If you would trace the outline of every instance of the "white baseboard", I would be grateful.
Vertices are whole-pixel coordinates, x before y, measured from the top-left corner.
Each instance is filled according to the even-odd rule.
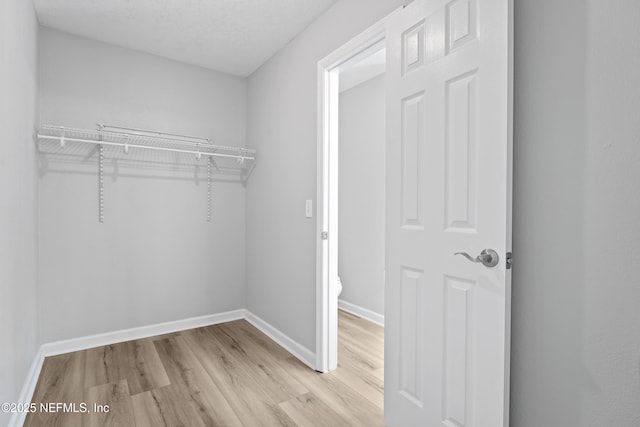
[[[374,312],[368,309],[362,307],[342,300],[338,300],[338,307],[343,310],[347,312],[355,315],[378,325],[384,327],[384,315]]]
[[[315,365],[316,357],[315,353],[297,342],[285,334],[248,310],[246,310],[246,320],[301,361],[312,369],[316,369]]]
[[[107,345],[164,334],[237,320],[244,318],[245,310],[241,309],[232,311],[162,323],[117,331],[43,344],[42,348],[45,356],[57,355]]]
[[[17,403],[29,403],[33,396],[45,357],[63,354],[116,343],[160,335],[242,319],[246,320],[311,368],[315,370],[315,354],[245,308],[232,311],[151,325],[99,334],[49,343],[41,345],[32,363]],[[23,425],[26,417],[26,413],[14,413],[9,422],[8,427],[19,427]]]
[[[35,389],[43,364],[45,356],[42,350],[42,346],[41,346],[35,356],[29,370],[24,384],[19,397],[16,403],[20,404],[23,403],[29,403],[34,393]],[[9,420],[8,427],[19,427],[24,425],[27,413],[21,413],[15,412]]]

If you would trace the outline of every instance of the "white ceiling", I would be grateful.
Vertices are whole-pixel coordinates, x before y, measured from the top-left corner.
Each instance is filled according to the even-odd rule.
[[[40,23],[44,26],[93,39],[240,76],[248,76],[338,0],[70,0],[33,0]]]

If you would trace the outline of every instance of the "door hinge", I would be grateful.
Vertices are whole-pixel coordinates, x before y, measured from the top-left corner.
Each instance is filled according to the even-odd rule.
[[[513,260],[512,252],[507,252],[506,255],[506,269],[508,270],[512,268],[512,258]]]
[[[327,231],[323,231],[321,234],[322,240],[328,240],[328,233]]]

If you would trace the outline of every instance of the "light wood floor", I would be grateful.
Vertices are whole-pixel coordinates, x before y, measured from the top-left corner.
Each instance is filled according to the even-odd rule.
[[[247,322],[242,320],[46,358],[34,395],[34,403],[76,403],[79,410],[83,401],[92,412],[95,404],[110,406],[109,413],[36,412],[28,415],[25,426],[147,426],[151,427],[246,426],[383,426],[383,328],[341,311],[339,317],[339,368],[328,374],[320,374],[307,367]]]

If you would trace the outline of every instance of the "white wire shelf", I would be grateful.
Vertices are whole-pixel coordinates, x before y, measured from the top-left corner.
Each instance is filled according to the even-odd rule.
[[[235,159],[242,168],[250,168],[256,157],[256,151],[247,148],[216,145],[212,143],[211,139],[156,132],[132,128],[125,128],[116,126],[98,125],[96,130],[91,130],[48,125],[42,125],[38,137],[39,144],[49,141],[57,142],[62,150],[68,142],[121,148],[124,155],[134,150],[152,150],[192,155],[197,161],[207,157]]]
[[[205,166],[207,186],[207,202],[206,221],[210,222],[212,218],[212,186],[214,173],[217,177],[228,176],[239,180],[244,184],[253,170],[256,158],[256,151],[252,149],[217,145],[213,144],[211,139],[130,128],[98,124],[95,130],[91,130],[49,125],[42,125],[37,137],[39,150],[47,160],[43,164],[47,166],[52,162],[77,164],[96,159],[98,167],[98,222],[105,222],[105,184],[106,166],[117,169],[119,165],[138,168],[160,169],[168,166],[174,175],[177,171],[192,170],[197,180]]]

